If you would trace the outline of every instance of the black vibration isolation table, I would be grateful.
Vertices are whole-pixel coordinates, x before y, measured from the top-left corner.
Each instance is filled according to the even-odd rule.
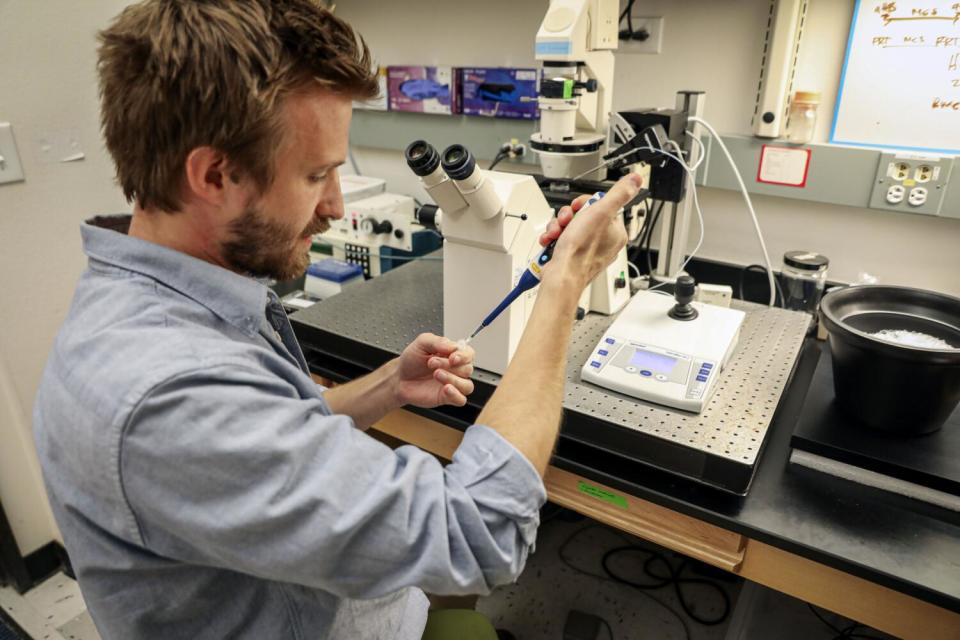
[[[582,416],[564,406],[564,427],[544,483],[551,501],[655,543],[903,638],[960,638],[960,514],[788,463],[792,432],[804,409],[813,374],[821,357],[829,358],[826,345],[809,338],[804,342],[786,388],[778,403],[747,496],[738,496],[574,438],[563,435]],[[320,380],[338,383],[359,377],[391,359],[420,332],[442,333],[442,262],[437,255],[393,270],[378,278],[347,288],[343,293],[290,316],[313,375]],[[466,408],[404,409],[392,413],[372,428],[371,433],[392,444],[410,442],[447,460],[495,388],[498,377],[481,371],[474,378],[477,388]]]

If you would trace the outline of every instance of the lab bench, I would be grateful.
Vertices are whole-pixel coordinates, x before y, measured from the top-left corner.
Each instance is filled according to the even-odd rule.
[[[730,572],[901,637],[960,638],[960,514],[789,464],[791,434],[802,412],[818,360],[831,357],[825,345],[808,338],[801,343],[795,365],[787,371],[784,391],[778,398],[746,496],[719,489],[697,476],[663,470],[652,462],[621,455],[610,440],[591,441],[586,431],[604,428],[602,412],[588,413],[576,405],[579,389],[568,374],[563,427],[545,482],[550,501]],[[313,374],[340,383],[366,374],[394,356],[421,331],[442,334],[442,262],[432,257],[394,270],[290,317]],[[372,428],[383,440],[413,444],[449,460],[466,427],[472,424],[500,377],[479,370],[473,377],[477,388],[466,407],[396,410]],[[574,340],[595,334],[598,320],[589,316],[575,325]],[[595,387],[593,402],[603,404],[605,392]],[[750,312],[767,313],[761,306]],[[623,400],[611,395],[609,403]]]

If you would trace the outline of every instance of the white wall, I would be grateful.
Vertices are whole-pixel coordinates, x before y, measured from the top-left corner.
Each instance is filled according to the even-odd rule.
[[[673,106],[676,91],[684,89],[706,90],[706,118],[722,133],[750,134],[769,0],[683,0],[638,0],[636,5],[644,15],[665,17],[663,52],[657,56],[617,53],[613,108]],[[960,220],[918,216],[769,197],[753,197],[775,268],[787,249],[819,250],[831,259],[830,277],[853,282],[864,271],[886,282],[929,288],[960,295]],[[383,3],[372,0],[341,0],[336,11],[360,30],[382,64],[533,65],[533,39],[548,2],[491,0],[481,3],[405,0],[387,14]],[[817,90],[823,93],[815,141],[825,142],[828,136],[854,0],[811,0],[800,53],[795,90]],[[708,232],[700,256],[745,264],[763,261],[744,206],[736,192],[703,188],[701,198]],[[360,149],[356,155],[361,171],[388,179],[390,188],[423,196],[397,152],[378,149]]]
[[[74,285],[85,263],[80,247],[78,224],[93,213],[129,210],[113,183],[113,168],[101,145],[98,123],[98,102],[95,78],[95,33],[125,4],[120,0],[77,1],[73,0],[7,0],[0,5],[0,120],[12,123],[27,182],[0,186],[0,269],[3,301],[0,305],[0,495],[22,552],[31,552],[58,535],[46,503],[33,447],[30,416],[35,393],[49,347],[69,305]],[[41,136],[75,130],[87,159],[72,164],[42,163],[37,139]]]
[[[57,535],[43,494],[30,433],[30,409],[47,352],[68,306],[75,282],[84,265],[76,226],[92,213],[124,211],[128,207],[113,183],[113,168],[100,143],[95,75],[95,32],[126,4],[123,0],[0,0],[0,120],[13,122],[27,182],[0,186],[0,271],[3,288],[0,310],[0,494],[23,552],[30,552]],[[677,89],[698,88],[708,91],[707,116],[722,132],[748,133],[768,1],[638,0],[646,14],[666,16],[665,52],[659,56],[618,55],[614,107],[672,105]],[[833,277],[850,280],[863,270],[890,281],[960,293],[960,253],[953,247],[960,236],[960,221],[908,216],[770,198],[755,199],[774,256],[793,248],[817,249],[831,256]],[[532,39],[547,3],[527,0],[467,2],[340,0],[337,11],[362,31],[383,63],[443,63],[457,65],[533,66]],[[825,94],[818,139],[825,140],[853,0],[812,0],[807,39],[802,50],[797,89],[819,89]],[[701,255],[744,263],[758,261],[757,248],[737,194],[718,190],[703,190],[708,235]],[[356,155],[363,171],[388,178],[392,189],[413,192],[417,186],[396,152],[364,149]],[[41,136],[75,130],[87,159],[69,164],[41,162],[37,139]]]

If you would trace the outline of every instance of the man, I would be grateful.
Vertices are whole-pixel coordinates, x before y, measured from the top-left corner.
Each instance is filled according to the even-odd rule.
[[[336,170],[346,159],[352,100],[369,98],[377,91],[368,50],[347,25],[308,0],[152,0],[127,8],[100,37],[99,63],[103,132],[125,194],[134,204],[132,217],[93,219],[80,229],[89,264],[49,359],[35,407],[35,433],[51,501],[91,614],[104,638],[419,638],[428,607],[422,590],[439,594],[478,594],[517,578],[533,543],[544,497],[542,480],[558,428],[567,344],[579,293],[626,241],[616,212],[640,187],[628,178],[575,220],[567,207],[540,240],[560,238],[531,319],[539,330],[525,336],[501,385],[446,467],[413,446],[392,451],[361,431],[400,405],[463,405],[470,394],[473,352],[441,337],[423,334],[397,358],[363,379],[325,391],[314,384],[277,298],[248,275],[287,278],[303,272],[311,237],[343,215]]]

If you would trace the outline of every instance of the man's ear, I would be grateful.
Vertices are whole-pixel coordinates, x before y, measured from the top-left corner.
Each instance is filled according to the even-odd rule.
[[[223,205],[230,196],[225,191],[237,185],[238,181],[235,176],[235,170],[231,168],[227,158],[221,151],[209,146],[196,147],[188,154],[185,165],[185,186],[188,199],[199,199],[211,205]]]

